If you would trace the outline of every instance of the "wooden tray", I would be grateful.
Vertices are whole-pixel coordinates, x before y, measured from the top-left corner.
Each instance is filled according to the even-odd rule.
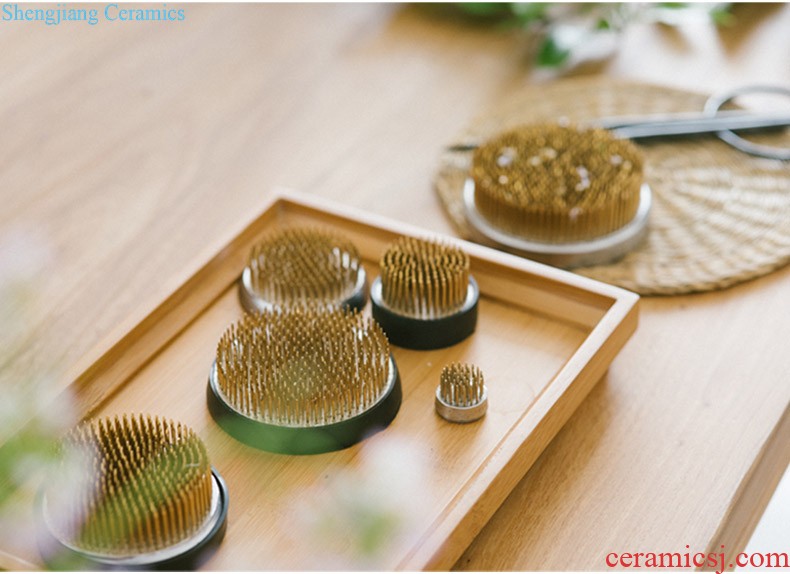
[[[448,349],[424,352],[393,349],[401,373],[404,397],[400,412],[389,428],[344,451],[310,456],[275,455],[248,448],[222,432],[208,414],[205,398],[206,380],[218,339],[227,326],[242,315],[235,286],[251,245],[263,232],[286,224],[315,224],[342,232],[357,244],[371,279],[377,275],[377,263],[385,247],[399,235],[427,236],[417,228],[328,204],[308,196],[284,192],[244,229],[212,255],[138,323],[127,326],[86,362],[71,386],[83,415],[146,412],[179,420],[193,427],[206,442],[212,462],[225,478],[231,495],[227,538],[205,567],[214,570],[348,568],[391,569],[446,569],[452,565],[603,374],[636,327],[638,297],[627,291],[469,243],[459,242],[469,254],[481,292],[478,327],[474,336]],[[433,396],[443,365],[461,359],[482,367],[489,391],[489,414],[476,424],[452,425],[434,413]],[[23,563],[40,563],[34,546],[7,548],[0,541],[0,552]]]

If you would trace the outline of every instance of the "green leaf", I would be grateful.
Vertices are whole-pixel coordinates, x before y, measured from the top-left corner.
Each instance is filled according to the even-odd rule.
[[[544,67],[558,67],[564,63],[568,58],[570,54],[570,50],[559,46],[552,36],[548,36],[543,42],[539,50],[536,61],[539,66]]]
[[[523,3],[513,3],[509,6],[514,17],[522,24],[526,24],[545,19],[548,6],[548,3],[534,2],[527,2]]]
[[[713,22],[718,26],[730,27],[734,25],[736,21],[736,17],[731,12],[728,6],[721,7],[717,7],[710,10],[709,14]]]

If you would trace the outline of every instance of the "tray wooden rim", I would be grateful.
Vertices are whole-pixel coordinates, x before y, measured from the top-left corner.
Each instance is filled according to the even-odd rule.
[[[522,306],[589,329],[583,342],[530,406],[506,433],[442,514],[397,565],[400,570],[449,569],[604,373],[617,353],[637,327],[638,295],[613,286],[452,237],[469,255],[482,293],[519,304],[514,298],[521,295],[532,302]],[[242,247],[251,243],[267,223],[275,220],[285,211],[306,215],[320,214],[383,235],[442,236],[410,225],[291,190],[277,189],[242,227],[218,239],[173,280],[162,285],[157,296],[143,304],[71,369],[63,392],[72,392],[79,415],[87,418],[195,320],[236,280],[248,250]],[[530,285],[495,285],[485,277],[505,269],[512,274],[528,276]],[[539,443],[525,441],[534,433],[540,437]],[[566,393],[572,385],[578,392]]]

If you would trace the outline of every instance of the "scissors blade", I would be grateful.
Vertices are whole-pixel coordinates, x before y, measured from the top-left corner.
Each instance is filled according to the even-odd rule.
[[[790,126],[790,114],[766,114],[746,113],[741,110],[728,110],[717,113],[714,117],[697,112],[644,116],[627,116],[594,120],[583,123],[592,127],[599,127],[609,130],[619,139],[645,139],[657,137],[679,136],[712,133],[729,130],[748,130],[778,128]],[[446,149],[452,152],[469,152],[479,147],[480,141],[468,141],[449,145]]]
[[[767,114],[761,113],[745,113],[741,111],[736,113],[723,112],[714,116],[701,114],[677,116],[665,116],[651,119],[647,118],[625,120],[605,120],[597,122],[598,126],[608,129],[618,138],[640,139],[656,137],[678,136],[711,133],[728,130],[741,130],[764,129],[785,127],[790,125],[790,113]]]

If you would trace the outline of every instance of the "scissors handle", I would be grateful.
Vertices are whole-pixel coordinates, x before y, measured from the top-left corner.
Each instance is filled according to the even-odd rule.
[[[784,86],[752,85],[742,87],[710,97],[705,104],[703,112],[694,116],[684,114],[673,117],[664,116],[655,119],[646,118],[628,121],[603,120],[598,123],[609,129],[618,137],[639,139],[652,137],[699,134],[713,132],[722,140],[736,149],[749,154],[766,158],[785,161],[790,160],[790,148],[783,148],[756,143],[746,140],[734,132],[738,130],[776,128],[790,125],[790,114],[786,113],[779,115],[751,114],[737,110],[719,110],[723,105],[739,96],[747,94],[769,94],[790,96],[790,88]]]
[[[765,158],[784,161],[790,161],[790,148],[784,148],[760,144],[746,140],[731,130],[717,131],[717,136],[726,143],[742,152]],[[737,97],[746,94],[770,94],[790,96],[790,88],[784,86],[768,85],[748,85],[720,94],[711,96],[707,101],[704,107],[704,113],[715,115],[723,105]]]
[[[762,129],[784,127],[790,125],[790,113],[778,114],[756,114],[739,111],[737,112],[722,112],[714,116],[699,114],[668,115],[664,116],[626,119],[613,119],[596,122],[599,126],[609,130],[618,138],[639,139],[657,137],[678,136],[711,133],[728,130]]]

